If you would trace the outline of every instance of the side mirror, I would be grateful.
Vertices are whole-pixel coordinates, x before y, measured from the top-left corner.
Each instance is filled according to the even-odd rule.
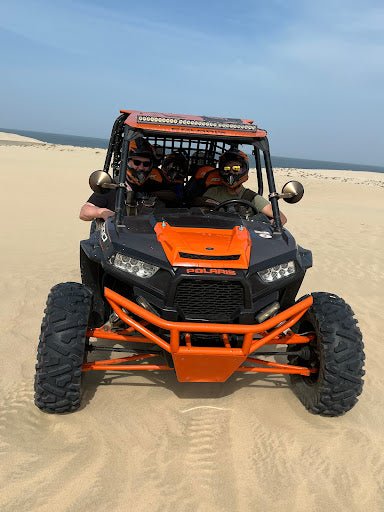
[[[107,193],[109,189],[117,188],[117,185],[113,183],[111,176],[107,173],[103,171],[99,170],[94,172],[90,175],[89,182],[90,187],[93,191],[100,194]]]
[[[290,181],[285,184],[282,189],[282,193],[279,195],[279,199],[282,198],[288,203],[295,203],[299,202],[302,198],[304,194],[304,187],[300,182],[296,181]]]

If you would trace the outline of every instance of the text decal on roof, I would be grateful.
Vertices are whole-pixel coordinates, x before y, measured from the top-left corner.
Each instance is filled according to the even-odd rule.
[[[180,118],[162,117],[143,116],[139,115],[137,119],[140,123],[159,124],[169,124],[173,125],[186,126],[206,128],[217,128],[221,129],[232,130],[257,131],[257,126],[248,124],[228,122],[207,121],[193,120]]]

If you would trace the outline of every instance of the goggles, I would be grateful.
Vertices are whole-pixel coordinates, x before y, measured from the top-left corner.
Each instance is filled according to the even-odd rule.
[[[149,168],[152,162],[150,160],[146,161],[136,160],[138,159],[131,158],[131,159],[136,167],[139,167],[141,165],[146,168]]]
[[[240,165],[236,165],[228,166],[229,165],[225,166],[224,165],[223,170],[226,172],[231,172],[229,171],[240,172],[242,170],[242,166]]]

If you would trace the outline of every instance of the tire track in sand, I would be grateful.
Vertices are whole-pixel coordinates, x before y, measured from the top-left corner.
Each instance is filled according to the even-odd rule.
[[[0,476],[0,485],[3,491],[0,495],[0,511],[6,512],[38,510],[42,512],[56,510],[79,510],[89,508],[96,511],[109,489],[104,482],[104,476],[108,471],[110,444],[98,431],[96,421],[89,417],[85,427],[82,411],[69,415],[49,415],[41,412],[33,405],[33,393],[30,382],[24,381],[15,389],[3,394],[0,404],[0,451],[8,471]],[[120,495],[116,487],[108,500],[112,510]]]
[[[165,512],[173,512],[180,509],[181,502],[183,512],[204,512],[228,510],[236,510],[235,496],[236,492],[231,450],[230,425],[232,413],[230,409],[213,406],[196,406],[191,407],[181,410],[177,416],[169,419],[170,430],[176,430],[161,438],[156,450],[148,454],[144,464],[146,468],[146,479],[150,480],[151,494],[157,496],[156,504],[152,503],[148,509]],[[146,510],[140,507],[136,510]]]

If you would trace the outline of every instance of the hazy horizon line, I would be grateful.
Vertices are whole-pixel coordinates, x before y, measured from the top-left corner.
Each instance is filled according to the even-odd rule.
[[[108,147],[109,137],[99,137],[84,135],[80,135],[64,133],[48,132],[37,130],[29,130],[14,128],[1,128],[0,126],[0,131],[7,133],[23,134],[30,133],[40,134],[45,135],[49,135],[71,137],[81,139],[91,139],[101,141],[103,141]],[[363,166],[366,168],[379,170],[384,171],[384,166],[378,165],[360,163],[360,162],[355,163],[351,162],[344,162],[332,160],[326,160],[314,158],[300,157],[294,157],[288,156],[278,155],[271,153],[271,158],[276,158],[290,160],[300,160],[310,162],[322,162],[330,164],[334,164],[359,166]],[[81,147],[88,147],[86,146],[78,146]],[[49,144],[51,142],[45,141]],[[105,147],[100,149],[106,149]],[[54,143],[58,144],[57,142]]]

